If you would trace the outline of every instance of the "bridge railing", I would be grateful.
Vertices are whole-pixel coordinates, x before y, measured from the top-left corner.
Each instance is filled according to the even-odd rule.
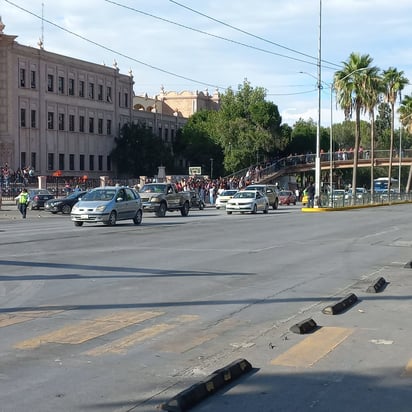
[[[315,161],[316,155],[313,153],[306,153],[308,154],[295,155],[273,160],[272,162],[268,162],[264,165],[255,164],[247,168],[238,171],[230,175],[226,176],[226,179],[235,178],[239,178],[246,175],[247,171],[251,169],[253,173],[256,167],[260,167],[259,175],[260,179],[264,179],[265,177],[272,176],[284,169],[290,168],[294,166],[309,165],[315,165]],[[353,151],[341,151],[332,152],[332,156],[329,152],[319,154],[321,163],[324,163],[332,161],[342,161],[353,160]],[[392,159],[394,167],[400,159],[412,159],[412,149],[404,149],[402,152],[400,157],[398,152],[394,151]],[[374,160],[385,159],[389,159],[390,150],[375,150],[374,155]],[[369,160],[371,155],[369,150],[361,150],[358,159],[363,160]]]

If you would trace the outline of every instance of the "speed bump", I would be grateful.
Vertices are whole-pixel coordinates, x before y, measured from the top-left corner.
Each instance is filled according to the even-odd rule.
[[[159,406],[163,410],[173,412],[183,412],[188,410],[204,399],[242,375],[252,370],[252,366],[246,359],[239,359],[224,367],[215,371],[205,379],[193,385],[176,395],[168,401]]]
[[[351,293],[333,305],[327,306],[321,311],[325,314],[331,314],[333,315],[338,314],[346,310],[357,302],[358,298],[355,294]]]
[[[316,323],[313,319],[309,318],[308,318],[294,325],[290,328],[290,331],[299,334],[304,334],[309,333],[313,331],[317,328],[317,324]]]
[[[382,277],[381,277],[377,279],[367,288],[366,292],[369,293],[375,293],[379,292],[385,287],[387,283],[385,279]]]

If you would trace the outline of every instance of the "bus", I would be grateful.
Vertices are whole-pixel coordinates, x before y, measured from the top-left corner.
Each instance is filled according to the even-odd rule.
[[[379,177],[381,178],[374,179],[374,192],[377,193],[387,192],[388,190],[388,184],[389,180],[388,177]],[[398,190],[398,180],[393,178],[391,178],[391,192],[397,192]]]

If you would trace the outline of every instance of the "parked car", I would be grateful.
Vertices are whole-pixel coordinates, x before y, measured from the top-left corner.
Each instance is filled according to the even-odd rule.
[[[262,211],[263,213],[267,214],[269,209],[269,200],[266,195],[259,191],[255,190],[241,190],[234,195],[226,204],[226,210],[227,214],[232,214],[232,212],[238,212],[242,213],[249,212],[254,214],[258,211]]]
[[[267,196],[270,205],[275,211],[278,207],[279,203],[278,193],[278,189],[277,186],[268,184],[254,184],[246,187],[246,190],[255,190],[259,191]]]
[[[45,189],[32,189],[28,191],[29,195],[29,204],[28,206],[31,210],[43,208],[46,201],[54,198],[54,196],[49,190]]]
[[[343,207],[345,204],[348,205],[350,204],[349,200],[345,199],[346,192],[342,189],[334,189],[329,197],[329,207]]]
[[[51,199],[45,202],[44,206],[45,210],[50,212],[54,214],[60,212],[64,214],[70,214],[72,209],[73,205],[79,201],[79,199],[87,193],[87,191],[75,191],[65,197],[61,198],[57,198]]]
[[[85,223],[102,223],[106,225],[115,225],[117,221],[132,219],[135,225],[139,225],[142,221],[142,213],[143,215],[142,202],[139,193],[133,189],[128,187],[114,186],[107,186],[94,189],[85,194],[73,207],[71,213],[71,218],[75,226],[81,226]]]
[[[218,194],[216,198],[215,205],[216,209],[225,208],[227,203],[238,191],[237,189],[227,189]]]
[[[281,190],[279,193],[279,203],[282,205],[289,205],[291,204],[296,205],[297,200],[296,197],[296,196],[292,191],[288,190]]]
[[[196,191],[190,191],[190,197],[191,195],[190,204],[190,208],[199,208],[197,209],[202,210],[205,208],[205,204],[204,200],[201,199],[199,193]]]

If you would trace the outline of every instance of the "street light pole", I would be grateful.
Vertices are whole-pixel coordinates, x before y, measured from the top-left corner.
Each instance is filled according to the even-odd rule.
[[[320,135],[321,113],[321,91],[322,87],[321,72],[321,28],[322,6],[322,0],[319,0],[319,36],[318,59],[318,64],[317,62],[318,71],[317,85],[318,91],[318,120],[317,124],[316,145],[315,171],[315,199],[317,199],[316,206],[320,206],[321,182],[321,170],[320,147]]]
[[[210,163],[211,161],[210,166],[210,177],[212,181],[213,178],[213,160],[215,159],[211,158],[210,159]]]

